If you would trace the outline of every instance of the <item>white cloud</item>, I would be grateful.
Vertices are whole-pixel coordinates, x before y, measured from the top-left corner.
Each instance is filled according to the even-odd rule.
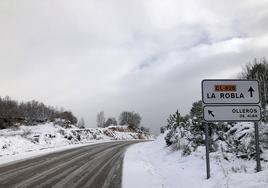
[[[101,0],[82,1],[60,0],[28,0],[24,1],[12,0],[0,2],[0,52],[0,93],[21,100],[37,99],[52,105],[62,106],[74,111],[76,115],[85,117],[91,126],[95,126],[95,116],[98,111],[103,110],[109,115],[117,116],[123,110],[134,110],[140,112],[143,116],[145,124],[156,130],[165,123],[167,116],[178,108],[184,113],[190,111],[191,103],[200,98],[200,81],[205,78],[215,78],[234,77],[241,70],[241,66],[253,59],[267,56],[268,48],[268,26],[267,22],[268,14],[268,0],[221,1],[205,0],[200,1],[188,0],[159,0],[139,1],[113,0],[109,1]]]

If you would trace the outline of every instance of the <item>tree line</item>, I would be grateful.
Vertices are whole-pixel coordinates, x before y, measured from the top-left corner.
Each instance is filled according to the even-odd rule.
[[[76,124],[77,122],[77,118],[73,115],[71,111],[69,111],[57,110],[56,108],[49,106],[47,106],[41,102],[36,101],[34,100],[26,102],[19,102],[15,100],[12,100],[9,96],[3,97],[5,98],[0,97],[0,129],[7,128],[15,125],[19,123],[22,124],[22,123],[26,125],[33,125],[39,123],[43,123],[49,121],[53,121],[56,119],[62,119],[72,124]]]
[[[135,112],[125,111],[124,111],[119,115],[118,122],[117,119],[114,117],[110,117],[106,119],[104,113],[104,111],[102,111],[97,114],[97,127],[101,127],[102,128],[107,127],[113,125],[113,126],[122,125],[126,125],[130,127],[131,128],[135,129],[139,128],[141,131],[150,133],[149,132],[149,128],[146,128],[142,126],[140,126],[142,118],[140,114]]]

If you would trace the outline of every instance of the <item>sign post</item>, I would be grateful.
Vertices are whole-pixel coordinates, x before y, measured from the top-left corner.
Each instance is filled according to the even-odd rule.
[[[204,122],[202,123],[205,124],[205,136],[206,152],[206,163],[207,179],[211,178],[210,177],[210,165],[209,150],[209,142],[208,127],[208,123]]]
[[[208,126],[208,122],[224,122],[233,121],[242,122],[249,121],[254,122],[255,130],[255,143],[256,147],[257,173],[261,170],[260,158],[259,137],[258,123],[261,119],[260,95],[259,88],[259,82],[256,80],[202,80],[202,91],[203,113],[203,118],[205,126],[206,146],[206,155],[207,179],[211,178],[210,177],[209,150]]]
[[[259,172],[261,171],[260,157],[260,153],[259,140],[259,135],[258,122],[254,122],[255,132],[255,138],[256,154],[256,158],[257,164],[256,171]]]

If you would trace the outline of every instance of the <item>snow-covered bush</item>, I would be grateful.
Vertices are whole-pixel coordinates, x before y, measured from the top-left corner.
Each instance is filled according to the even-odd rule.
[[[177,150],[182,150],[183,155],[189,155],[193,151],[194,151],[200,146],[204,146],[205,142],[204,127],[205,126],[202,122],[202,102],[198,101],[193,104],[190,115],[183,116],[182,117],[178,111],[170,116],[167,120],[167,125],[161,129],[165,132],[165,137],[166,145],[171,148]],[[255,153],[254,136],[254,128],[253,124],[249,123],[236,124],[234,123],[217,123],[213,124],[211,122],[208,126],[209,136],[209,148],[210,152],[214,152],[219,151],[233,153],[238,157],[245,158],[250,158],[254,157]],[[263,140],[267,140],[268,136],[268,128],[267,131],[262,131],[261,133]],[[268,142],[266,142],[267,147],[268,146]]]
[[[248,159],[254,157],[255,153],[256,149],[255,151],[254,132],[254,127],[253,123],[236,123],[238,124],[234,124],[232,128],[226,133],[227,137],[225,141],[227,144],[227,148],[225,148],[226,152],[230,152],[235,154],[237,157],[242,158]]]
[[[232,154],[238,158],[246,159],[250,159],[255,158],[256,154],[254,131],[254,123],[244,122],[242,123],[223,123],[209,124],[209,148],[210,152],[216,152],[218,151],[222,153],[224,159],[228,160],[228,153]],[[170,116],[167,121],[167,125],[163,128],[165,137],[164,138],[167,146],[174,150],[182,150],[182,155],[189,155],[194,151],[200,146],[204,146],[205,142],[204,129],[201,118],[197,117],[197,113],[192,111],[191,115],[184,116],[183,118],[178,111]],[[261,153],[264,149],[268,149],[268,127],[264,123],[259,126],[260,128],[260,139]]]
[[[189,155],[191,153],[192,149],[191,145],[192,143],[192,136],[189,131],[188,128],[188,122],[187,122],[185,117],[182,117],[178,111],[174,114],[169,116],[168,123],[165,129],[166,130],[165,133],[166,135],[164,139],[165,139],[167,146],[171,147],[174,150],[183,150],[183,154],[185,155]]]

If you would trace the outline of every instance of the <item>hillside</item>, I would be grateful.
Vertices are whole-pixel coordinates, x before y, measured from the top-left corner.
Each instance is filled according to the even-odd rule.
[[[56,148],[71,145],[86,144],[104,142],[110,141],[129,140],[146,140],[153,139],[153,136],[147,133],[143,133],[140,131],[136,131],[125,126],[112,126],[104,128],[94,128],[80,129],[72,125],[61,125],[51,122],[49,123],[40,124],[33,126],[25,126],[23,125],[16,128],[12,128],[0,130],[0,158],[9,156],[18,155],[29,152],[33,152],[39,150],[43,150],[51,148]]]

